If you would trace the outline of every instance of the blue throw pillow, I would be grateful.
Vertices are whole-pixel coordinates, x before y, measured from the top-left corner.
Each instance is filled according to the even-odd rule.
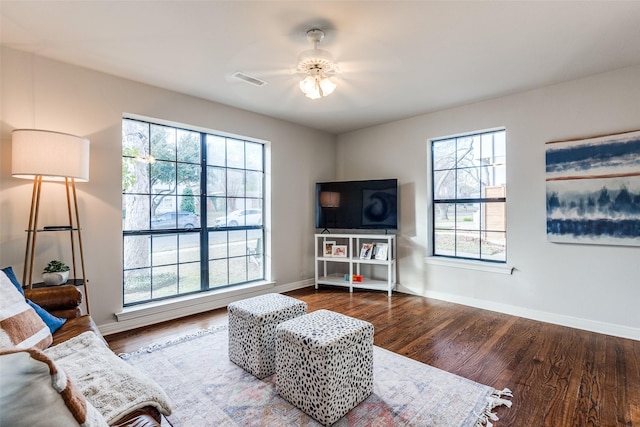
[[[23,289],[15,275],[15,274],[12,269],[12,267],[6,267],[2,269],[2,270],[12,283],[19,291],[23,296],[25,294],[24,293]]]
[[[26,301],[34,310],[50,329],[51,333],[53,333],[58,329],[65,323],[67,319],[61,318],[54,316],[48,312],[38,305],[29,300],[25,298]],[[24,295],[24,292],[11,267],[7,267],[2,269],[4,273],[19,291],[20,293]]]
[[[49,328],[52,334],[58,329],[65,323],[67,319],[63,318],[59,318],[51,314],[38,305],[34,303],[30,300],[26,299],[27,304],[29,304],[35,311]]]

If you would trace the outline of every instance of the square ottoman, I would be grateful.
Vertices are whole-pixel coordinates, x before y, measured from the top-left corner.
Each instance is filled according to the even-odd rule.
[[[324,425],[331,425],[373,392],[373,344],[374,326],[367,322],[327,310],[319,310],[281,323],[277,329],[276,376],[277,392],[285,399]]]
[[[268,294],[246,299],[232,303],[228,305],[229,328],[229,359],[258,378],[265,378],[275,372],[276,328],[280,322],[305,314],[307,310],[307,304],[294,298],[275,293]]]

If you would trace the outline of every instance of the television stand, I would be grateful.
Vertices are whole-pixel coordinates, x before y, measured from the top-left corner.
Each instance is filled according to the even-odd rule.
[[[317,290],[319,285],[327,285],[347,287],[351,293],[354,288],[386,291],[390,297],[396,286],[396,258],[397,250],[396,235],[392,234],[328,234],[320,233],[315,235],[315,286]],[[377,250],[371,247],[367,253],[365,245],[374,245]]]

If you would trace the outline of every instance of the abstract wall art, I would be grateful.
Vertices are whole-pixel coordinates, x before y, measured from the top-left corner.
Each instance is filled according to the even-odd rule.
[[[640,246],[640,130],[585,139],[548,142],[546,146],[546,186],[547,236],[549,241],[556,242],[634,246]]]

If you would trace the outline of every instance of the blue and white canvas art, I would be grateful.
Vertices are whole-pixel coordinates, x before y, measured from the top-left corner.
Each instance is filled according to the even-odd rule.
[[[546,185],[547,235],[549,241],[559,242],[635,246],[640,246],[640,131],[630,132],[586,139],[546,143]]]

